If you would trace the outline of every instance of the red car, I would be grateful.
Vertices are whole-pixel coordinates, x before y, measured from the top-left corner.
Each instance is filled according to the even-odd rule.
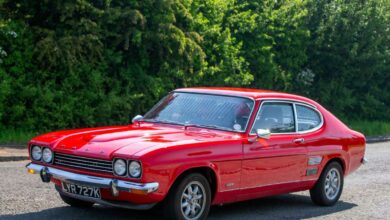
[[[172,91],[143,116],[136,116],[131,125],[94,128],[59,131],[41,135],[29,141],[29,151],[32,162],[27,165],[28,172],[40,174],[42,182],[53,182],[63,201],[72,206],[91,207],[94,203],[130,209],[148,209],[160,202],[164,207],[163,211],[166,218],[175,219],[206,219],[211,205],[228,203],[285,193],[309,190],[313,202],[319,205],[328,206],[335,204],[341,195],[344,177],[357,169],[365,161],[365,136],[350,129],[322,106],[310,99],[295,95],[271,91],[231,88],[186,88]]]

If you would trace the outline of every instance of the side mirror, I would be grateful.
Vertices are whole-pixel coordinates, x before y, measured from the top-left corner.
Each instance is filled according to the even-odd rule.
[[[136,115],[136,116],[132,118],[132,123],[134,123],[138,122],[138,121],[143,119],[143,116],[141,115]]]
[[[269,129],[258,129],[257,128],[256,133],[258,137],[258,138],[269,139],[271,135],[271,133]]]

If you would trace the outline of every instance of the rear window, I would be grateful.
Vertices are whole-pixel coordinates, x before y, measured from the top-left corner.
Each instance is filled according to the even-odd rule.
[[[322,122],[321,117],[318,112],[313,109],[312,108],[297,104],[296,105],[297,118],[298,126],[298,131],[305,131],[313,129],[319,126],[321,123]]]

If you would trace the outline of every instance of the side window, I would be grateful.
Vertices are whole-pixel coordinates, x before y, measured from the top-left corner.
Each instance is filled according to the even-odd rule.
[[[298,131],[306,131],[317,127],[321,122],[321,118],[318,112],[308,107],[302,105],[296,104],[297,117],[298,127]]]
[[[257,129],[270,129],[271,133],[286,133],[295,132],[295,123],[293,109],[293,105],[288,103],[282,103],[276,102],[274,103],[270,102],[262,104],[261,108],[257,116],[256,115],[256,120],[252,129],[250,133],[255,133]]]

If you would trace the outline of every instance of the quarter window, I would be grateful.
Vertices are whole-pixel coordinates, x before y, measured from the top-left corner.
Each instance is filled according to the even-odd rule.
[[[321,122],[321,118],[318,112],[317,112],[311,108],[307,107],[302,105],[296,104],[297,117],[298,127],[298,131],[305,131],[310,130],[319,126]]]
[[[293,106],[292,104],[275,102],[276,103],[269,102],[265,102],[267,103],[262,104],[261,108],[257,116],[253,127],[250,133],[255,133],[257,129],[270,129],[271,133],[288,133],[295,132],[295,124]]]

